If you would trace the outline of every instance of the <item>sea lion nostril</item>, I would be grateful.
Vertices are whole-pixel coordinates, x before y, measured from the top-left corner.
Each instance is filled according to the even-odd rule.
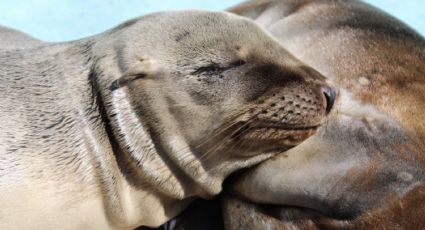
[[[326,99],[326,113],[330,113],[330,112],[332,109],[336,98],[336,94],[335,90],[329,87],[324,87],[323,86],[322,91]]]

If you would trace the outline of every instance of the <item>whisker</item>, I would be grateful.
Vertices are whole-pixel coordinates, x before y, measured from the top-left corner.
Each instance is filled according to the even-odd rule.
[[[213,132],[213,135],[209,136],[205,136],[199,143],[192,147],[191,146],[187,146],[180,149],[175,152],[177,154],[186,151],[191,148],[197,149],[204,145],[205,145],[216,137],[229,130],[235,126],[233,125],[235,125],[241,121],[236,121],[234,120],[249,110],[249,107],[248,109],[242,110],[235,113],[230,116],[224,120],[224,122],[225,126],[220,126],[222,127],[217,128],[215,132]],[[228,123],[230,124],[225,124]]]
[[[253,123],[258,118],[257,115],[262,112],[261,111],[259,112],[250,118],[246,121],[245,120],[245,124],[238,128],[229,135],[223,137],[222,140],[222,141],[218,142],[216,145],[212,146],[213,148],[209,150],[204,154],[202,155],[200,159],[205,160],[209,159],[211,155],[225,143],[223,140],[227,140],[228,137],[235,138],[240,136],[245,132],[249,130],[249,125]],[[248,127],[248,129],[244,130],[243,129],[245,128]],[[234,146],[236,146],[236,144],[231,145]],[[239,131],[243,130],[242,131],[242,132]],[[236,137],[235,135],[236,133]]]
[[[212,155],[211,154],[216,152],[219,148],[223,146],[226,142],[228,139],[226,138],[232,135],[225,135],[219,140],[217,140],[215,144],[209,148],[209,150],[201,155],[200,160],[204,160],[209,159],[208,155]],[[235,122],[233,125],[229,126],[222,132],[220,133],[226,132],[224,131],[230,130],[233,126],[237,124],[239,122]]]
[[[233,150],[236,146],[240,146],[244,144],[247,140],[248,139],[241,139],[243,140],[238,140],[227,149],[228,152],[229,150],[229,152]],[[248,129],[241,131],[243,132],[237,133],[239,134],[235,137],[238,137],[251,130],[251,127],[248,127]],[[251,150],[249,149],[245,150],[247,151]]]

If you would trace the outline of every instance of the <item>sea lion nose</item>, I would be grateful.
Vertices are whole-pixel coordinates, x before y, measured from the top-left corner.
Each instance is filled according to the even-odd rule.
[[[328,115],[331,111],[333,107],[336,97],[336,91],[332,88],[327,86],[323,86],[325,87],[322,87],[322,93],[324,94],[326,101],[326,112]]]

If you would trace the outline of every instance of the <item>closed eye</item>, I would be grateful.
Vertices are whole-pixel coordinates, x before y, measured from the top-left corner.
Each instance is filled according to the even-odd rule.
[[[201,67],[191,73],[193,75],[197,75],[202,74],[211,76],[215,75],[219,75],[223,72],[230,69],[235,68],[242,65],[246,64],[246,62],[242,60],[238,60],[238,61],[233,62],[228,65],[224,66],[220,66],[219,64],[215,63],[211,63],[210,65]]]

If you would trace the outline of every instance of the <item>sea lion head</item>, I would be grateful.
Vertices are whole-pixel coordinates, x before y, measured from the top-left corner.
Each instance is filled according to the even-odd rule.
[[[251,21],[229,13],[196,11],[178,11],[150,15],[126,23],[108,32],[94,47],[97,59],[94,70],[98,76],[110,122],[124,160],[127,174],[147,174],[139,171],[148,168],[143,165],[149,162],[150,174],[161,171],[148,180],[157,180],[164,176],[168,178],[159,184],[166,186],[171,185],[171,178],[177,178],[172,188],[162,190],[181,198],[193,193],[188,191],[185,185],[193,182],[201,187],[203,191],[194,193],[217,194],[221,189],[222,180],[233,171],[256,163],[295,146],[313,134],[331,110],[336,94],[334,90],[326,84],[325,79],[321,74],[299,61],[263,30]],[[140,141],[148,135],[150,141]],[[148,152],[157,152],[151,156]]]

